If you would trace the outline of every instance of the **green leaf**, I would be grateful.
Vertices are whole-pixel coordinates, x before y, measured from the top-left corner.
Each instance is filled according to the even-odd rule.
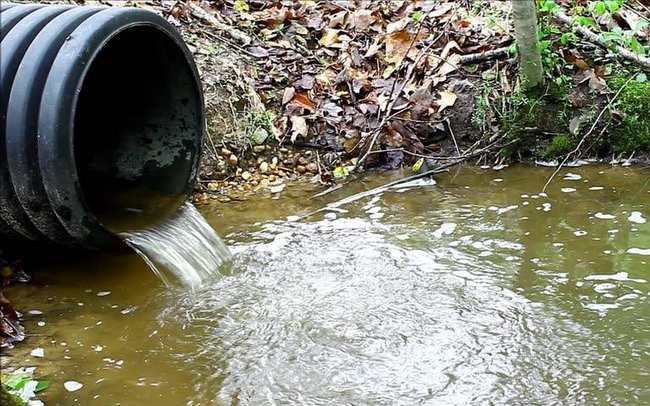
[[[629,45],[632,50],[636,53],[641,55],[645,55],[646,53],[645,49],[641,43],[639,42],[635,36],[632,36],[629,41]]]
[[[411,15],[411,17],[414,21],[419,22],[424,18],[424,13],[420,10],[416,11]]]
[[[233,8],[237,11],[241,13],[242,12],[246,12],[250,11],[250,7],[246,1],[242,0],[236,0],[234,3]]]
[[[469,64],[471,65],[467,65],[463,66],[464,70],[468,72],[469,73],[475,73],[477,72],[479,67],[478,64]]]
[[[339,166],[334,169],[333,174],[334,178],[339,179],[341,179],[347,177],[349,174],[349,170],[344,166]]]
[[[622,3],[618,0],[611,0],[607,1],[607,7],[612,15],[613,14],[621,7]]]
[[[39,392],[46,389],[51,385],[51,381],[49,380],[39,380],[37,385],[35,389],[34,388],[34,392]]]
[[[578,25],[583,26],[590,26],[596,28],[598,28],[598,24],[592,18],[584,16],[575,16],[575,21]]]
[[[424,158],[419,158],[414,164],[412,167],[412,171],[414,172],[418,172],[422,166],[424,162]]]
[[[595,4],[595,10],[598,15],[603,15],[607,11],[607,7],[605,3],[602,1],[600,1]]]

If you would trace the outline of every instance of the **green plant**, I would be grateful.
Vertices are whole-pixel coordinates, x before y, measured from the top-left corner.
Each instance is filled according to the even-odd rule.
[[[476,99],[474,112],[472,113],[471,122],[473,126],[481,130],[481,132],[485,132],[485,130],[491,120],[493,114],[491,110],[491,105],[489,101],[489,94],[492,86],[485,82],[481,91],[477,94]]]
[[[625,85],[613,107],[621,116],[621,123],[611,131],[609,141],[615,154],[620,154],[631,153],[637,150],[650,149],[650,117],[648,113],[650,110],[650,82],[644,80],[644,75],[641,76],[641,80],[634,80],[628,81],[627,77],[623,75],[619,75],[609,80],[609,85],[613,90],[617,90]]]
[[[20,368],[10,373],[2,374],[1,388],[2,404],[6,402],[8,406],[19,405],[26,405],[30,400],[34,399],[37,393],[49,387],[51,383],[49,380],[35,380],[34,375],[35,367],[28,368]]]

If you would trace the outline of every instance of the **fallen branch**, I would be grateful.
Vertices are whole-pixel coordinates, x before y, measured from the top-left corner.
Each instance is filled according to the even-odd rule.
[[[509,55],[510,47],[504,47],[482,52],[464,55],[460,56],[459,61],[459,65],[466,65],[485,61],[490,60],[501,58]]]
[[[579,34],[588,39],[589,41],[606,49],[610,49],[611,42],[606,41],[605,39],[585,27],[573,25],[573,19],[564,13],[558,11],[555,15],[558,19],[573,29]],[[614,48],[616,52],[617,57],[631,61],[645,68],[650,70],[650,58],[643,56],[637,54],[619,45],[614,44]]]
[[[582,145],[587,138],[595,129],[598,123],[604,114],[611,106],[632,79],[633,78],[629,78],[618,91],[615,95],[608,103],[600,112],[596,119],[589,130],[582,138],[578,144],[575,149],[568,153],[561,163],[558,166],[558,167],[549,178],[543,187],[542,192],[545,192],[547,188],[554,178],[573,155],[579,151]]]

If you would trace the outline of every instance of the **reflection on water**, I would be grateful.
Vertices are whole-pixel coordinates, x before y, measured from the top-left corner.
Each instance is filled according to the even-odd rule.
[[[217,207],[206,215],[222,235],[226,234],[235,258],[223,277],[195,292],[165,289],[134,256],[56,265],[55,273],[44,269],[34,278],[39,286],[17,286],[6,292],[18,306],[44,312],[27,316],[28,329],[43,336],[32,337],[18,351],[55,381],[45,397],[55,404],[87,403],[132,405],[149,404],[331,405],[335,404],[382,405],[531,404],[621,405],[650,403],[650,221],[650,176],[637,168],[582,167],[565,170],[544,195],[539,192],[552,170],[520,167],[497,171],[468,167],[439,177],[437,186],[425,184],[381,191],[295,221],[288,221],[356,193],[395,179],[400,174],[375,175],[329,195],[308,200],[316,191],[305,186],[287,187],[281,200],[263,199]],[[68,394],[61,385],[70,378],[84,383],[83,389]],[[35,347],[45,348],[45,358],[33,359],[27,355]],[[100,268],[88,277],[88,267]]]

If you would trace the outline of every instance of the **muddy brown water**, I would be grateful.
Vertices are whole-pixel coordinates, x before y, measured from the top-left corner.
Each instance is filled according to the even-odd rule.
[[[438,183],[388,190],[297,221],[289,221],[337,200],[405,175],[400,173],[374,174],[328,196],[309,200],[318,190],[303,184],[290,184],[278,199],[264,195],[246,202],[210,207],[203,213],[229,244],[235,259],[222,278],[199,289],[167,288],[136,255],[108,256],[62,261],[36,270],[33,284],[11,287],[5,292],[24,313],[30,337],[3,358],[3,364],[37,366],[37,373],[54,382],[40,397],[49,405],[412,405],[511,404],[632,405],[650,404],[650,172],[646,169],[589,166],[565,169],[543,197],[538,194],[551,171],[545,168],[513,167],[498,171],[468,167],[437,177]],[[70,379],[84,384],[77,392],[67,392],[62,384]],[[44,348],[44,358],[29,356],[33,348]]]

